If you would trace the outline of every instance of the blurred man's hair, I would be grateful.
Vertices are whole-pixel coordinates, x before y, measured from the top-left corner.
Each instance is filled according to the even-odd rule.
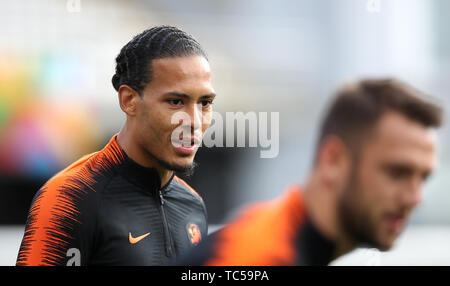
[[[406,84],[393,79],[384,79],[382,80],[364,80],[343,86],[337,93],[322,123],[319,136],[318,148],[325,138],[329,136],[334,135],[341,139],[353,151],[358,151],[363,139],[367,137],[376,125],[380,118],[387,112],[397,112],[411,120],[423,125],[425,127],[438,127],[442,124],[443,111],[438,105],[426,99],[426,96],[419,91]]]
[[[112,79],[113,86],[117,92],[121,85],[127,85],[131,87],[141,95],[141,91],[152,79],[151,61],[155,59],[196,55],[202,56],[207,60],[207,55],[198,42],[192,36],[181,30],[175,27],[169,26],[158,26],[144,31],[137,35],[122,48],[116,59],[116,71]]]

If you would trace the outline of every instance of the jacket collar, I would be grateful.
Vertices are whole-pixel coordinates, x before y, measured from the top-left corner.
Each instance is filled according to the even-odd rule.
[[[300,187],[295,185],[290,189],[294,191],[297,203],[293,204],[292,211],[292,215],[301,217],[301,223],[297,233],[297,237],[295,243],[298,255],[297,262],[298,265],[327,265],[332,261],[336,248],[335,243],[324,236],[313,223],[308,215],[307,209],[308,207],[305,203],[302,190]]]
[[[336,250],[335,243],[323,236],[313,224],[310,219],[307,219],[301,229],[299,235],[297,239],[297,247],[299,255],[298,265],[323,266],[327,265],[331,262]]]
[[[159,175],[155,168],[151,168],[142,166],[130,158],[120,146],[117,141],[117,133],[111,139],[106,148],[111,148],[120,152],[120,162],[118,172],[129,181],[135,185],[143,189],[152,193],[157,193],[160,189],[164,190],[171,182],[175,174],[173,174],[166,185],[162,188],[160,188],[161,180]]]

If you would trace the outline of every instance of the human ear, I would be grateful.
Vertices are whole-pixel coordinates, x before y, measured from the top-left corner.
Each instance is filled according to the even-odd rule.
[[[138,93],[134,89],[127,85],[121,85],[118,92],[119,102],[120,108],[129,116],[135,116],[136,114],[137,102],[138,101],[140,97]]]

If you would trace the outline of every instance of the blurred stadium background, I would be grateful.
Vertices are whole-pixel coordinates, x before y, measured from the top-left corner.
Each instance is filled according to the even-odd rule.
[[[450,116],[450,101],[447,95],[450,88],[450,0],[369,0],[229,0],[225,1],[191,0],[104,1],[96,0],[2,0],[0,9],[0,265],[14,265],[30,201],[38,188],[55,173],[82,155],[102,148],[113,134],[121,128],[125,118],[118,105],[117,97],[110,80],[114,72],[114,60],[121,47],[135,35],[151,26],[165,24],[178,26],[196,37],[208,52],[218,95],[214,109],[220,113],[233,112],[263,111],[280,113],[280,152],[275,159],[260,159],[260,148],[201,148],[197,156],[200,166],[192,177],[187,179],[203,197],[207,205],[211,226],[219,225],[247,203],[274,198],[293,182],[301,182],[306,178],[311,162],[319,119],[332,91],[344,81],[370,76],[395,76],[438,98]],[[450,149],[450,127],[447,123],[440,131],[439,168],[425,188],[424,201],[414,214],[410,224],[393,249],[385,253],[360,249],[332,263],[336,265],[450,265]],[[376,5],[368,7],[370,1]]]

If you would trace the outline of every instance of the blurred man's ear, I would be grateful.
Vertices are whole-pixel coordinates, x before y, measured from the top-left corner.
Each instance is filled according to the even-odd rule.
[[[339,190],[345,187],[351,171],[351,167],[352,159],[350,151],[345,143],[339,137],[332,135],[323,139],[318,151],[317,158],[317,168],[324,183],[333,189],[337,189]]]
[[[137,101],[140,100],[140,95],[134,89],[127,85],[121,85],[119,89],[118,93],[120,108],[129,116],[135,116],[136,114]]]

